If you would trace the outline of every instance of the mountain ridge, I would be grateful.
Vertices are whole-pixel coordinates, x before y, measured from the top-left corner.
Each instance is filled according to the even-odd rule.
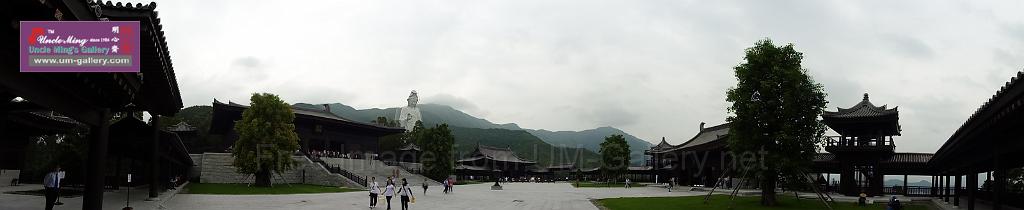
[[[453,127],[491,129],[522,130],[556,147],[568,147],[582,148],[597,153],[599,152],[600,144],[608,135],[617,134],[623,135],[630,147],[632,164],[637,165],[643,163],[643,151],[653,146],[651,142],[641,139],[617,128],[609,126],[603,126],[595,128],[577,131],[554,131],[543,129],[531,129],[523,128],[515,123],[498,124],[485,119],[476,117],[447,105],[427,103],[417,105],[420,109],[424,125],[431,126],[445,123]],[[331,103],[327,105],[332,113],[347,119],[363,122],[370,122],[381,116],[394,120],[400,108],[375,108],[359,109],[340,103]],[[294,106],[324,110],[323,104],[296,103]]]

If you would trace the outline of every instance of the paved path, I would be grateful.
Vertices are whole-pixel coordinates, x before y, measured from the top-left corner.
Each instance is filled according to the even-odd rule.
[[[2,193],[9,191],[38,190],[43,188],[38,184],[26,184],[21,186],[6,186],[0,187],[0,210],[31,209],[44,209],[45,203],[45,196],[12,194]],[[129,204],[136,209],[157,209],[164,201],[173,200],[173,196],[181,195],[171,191],[160,194],[159,201],[144,201],[148,196],[148,188],[144,187],[130,189],[132,202]],[[121,190],[109,190],[105,191],[104,195],[103,210],[115,210],[122,209],[125,205],[125,201],[128,189],[122,186]],[[54,206],[55,210],[80,210],[83,202],[81,195],[78,197],[68,198],[61,197],[60,200],[64,205]]]
[[[490,190],[490,184],[458,185],[452,194],[442,194],[440,187],[431,187],[425,196],[420,187],[416,194],[417,203],[410,205],[410,209],[522,209],[586,209],[590,210],[597,209],[589,200],[599,198],[626,197],[685,196],[702,194],[698,192],[691,192],[675,190],[671,194],[663,188],[648,187],[622,188],[573,188],[569,183],[508,183],[503,185],[505,190],[495,191]],[[198,210],[249,209],[253,210],[270,209],[302,210],[311,209],[368,209],[368,192],[349,192],[343,193],[281,195],[205,195],[179,194],[164,203],[165,209],[178,210]],[[397,198],[393,198],[392,209],[400,209]],[[386,210],[386,203],[381,201],[375,209]]]

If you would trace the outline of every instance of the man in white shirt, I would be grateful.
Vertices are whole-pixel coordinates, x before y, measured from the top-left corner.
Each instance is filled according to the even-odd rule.
[[[380,194],[380,189],[378,184],[375,180],[375,177],[371,177],[371,180],[369,184],[370,198],[370,203],[369,207],[373,209],[376,205],[378,197],[378,194]]]
[[[43,182],[46,200],[45,210],[52,210],[55,203],[57,199],[60,183],[61,174],[60,169],[60,165],[54,167],[54,169],[44,177]]]

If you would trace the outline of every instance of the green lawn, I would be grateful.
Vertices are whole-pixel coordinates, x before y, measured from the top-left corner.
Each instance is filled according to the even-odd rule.
[[[613,188],[617,187],[620,188],[624,188],[626,183],[620,182],[607,183],[603,182],[583,182],[575,183],[574,181],[573,186],[578,188],[582,187],[587,188],[601,188],[608,187]],[[631,187],[645,187],[646,185],[647,184],[631,183]]]
[[[713,195],[710,204],[703,204],[704,196],[668,197],[615,198],[603,199],[598,200],[598,203],[610,210],[624,210],[673,209],[706,210],[728,210],[730,202],[728,195]],[[779,205],[774,207],[769,208],[760,206],[760,197],[737,197],[734,208],[736,210],[819,210],[828,209],[818,200],[804,199],[798,200],[790,196],[779,196]],[[850,203],[836,202],[833,206],[835,210],[882,210],[886,209],[884,204],[876,204],[865,207],[857,207],[855,203]],[[904,207],[905,210],[928,210],[928,207],[923,204],[912,204]]]
[[[219,194],[242,195],[254,195],[277,194],[297,194],[320,193],[333,193],[342,192],[363,191],[359,189],[303,184],[280,185],[280,184],[268,188],[254,187],[247,187],[246,184],[223,184],[201,183],[189,183],[184,192],[190,194]]]

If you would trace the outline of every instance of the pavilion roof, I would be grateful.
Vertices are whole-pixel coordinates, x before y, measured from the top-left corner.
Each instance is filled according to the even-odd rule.
[[[837,112],[826,111],[821,115],[825,118],[847,118],[851,119],[862,118],[869,118],[893,115],[898,115],[898,107],[887,109],[886,105],[876,106],[869,101],[869,95],[865,93],[862,101],[849,108],[837,108]]]
[[[168,131],[175,132],[188,132],[195,131],[198,129],[197,128],[187,123],[187,122],[182,121],[180,122],[167,128]]]
[[[821,115],[825,124],[841,135],[848,136],[876,135],[879,134],[887,136],[896,136],[900,135],[901,129],[898,120],[898,106],[890,109],[885,105],[876,106],[870,102],[869,96],[866,92],[863,97],[862,101],[849,108],[837,108],[836,112],[828,111],[824,111]]]
[[[383,134],[388,134],[401,133],[405,131],[403,128],[393,127],[384,127],[379,125],[351,120],[338,116],[325,110],[314,109],[291,106],[293,112],[296,116],[296,119],[302,118],[326,122],[340,125],[349,126],[376,131]],[[214,111],[215,113],[223,109],[231,109],[240,112],[248,108],[250,106],[235,103],[233,102],[223,103],[215,99],[213,103]],[[214,117],[218,116],[216,113]]]
[[[682,150],[704,150],[718,147],[719,146],[724,146],[729,132],[729,124],[727,123],[705,128],[699,131],[696,135],[686,142],[667,149],[657,149],[659,150],[652,149],[651,153],[660,153],[677,151]],[[662,145],[660,142],[658,146]]]
[[[478,145],[475,151],[471,155],[472,157],[467,158],[459,160],[458,162],[469,162],[484,159],[495,161],[503,162],[518,163],[531,164],[535,164],[536,162],[528,160],[524,158],[519,157],[516,153],[509,148],[501,148],[482,145]]]
[[[651,148],[652,151],[657,151],[670,149],[674,147],[674,145],[669,144],[663,136],[661,142]]]

